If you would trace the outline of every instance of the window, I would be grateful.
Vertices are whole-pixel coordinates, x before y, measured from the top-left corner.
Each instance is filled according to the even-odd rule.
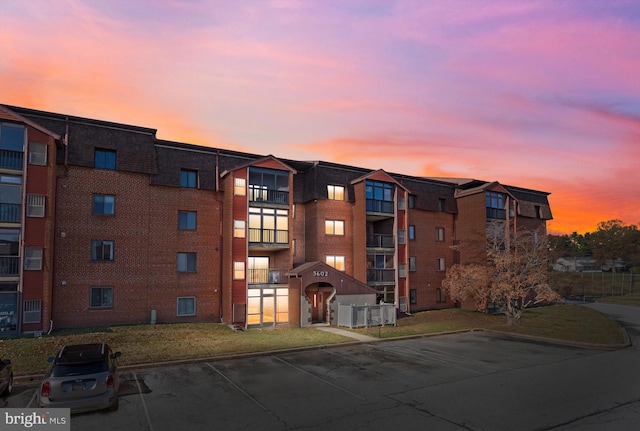
[[[246,194],[246,179],[242,178],[235,178],[234,181],[234,194],[237,196],[245,196]]]
[[[333,185],[328,185],[327,188],[328,195],[328,199],[332,200],[336,200],[343,201],[345,198],[345,189],[343,186]]]
[[[410,209],[416,208],[415,207],[415,202],[416,196],[414,195],[409,195],[408,198],[408,205]]]
[[[112,150],[100,149],[96,148],[94,151],[94,167],[100,169],[116,170],[116,151]]]
[[[438,211],[443,212],[447,211],[446,210],[446,199],[442,198],[439,198],[438,201]]]
[[[24,269],[27,270],[42,270],[43,249],[35,247],[25,247],[24,252],[25,252]]]
[[[415,289],[410,289],[409,292],[410,300],[410,304],[417,304],[417,290]]]
[[[97,261],[114,261],[114,241],[108,240],[93,240],[92,243],[92,260]]]
[[[399,195],[397,200],[398,204],[398,210],[404,210],[406,209],[405,200],[405,196],[403,195]]]
[[[21,218],[22,188],[22,178],[18,176],[0,175],[0,222],[20,222]]]
[[[436,241],[441,242],[445,241],[445,229],[442,227],[436,227]]]
[[[196,212],[188,211],[178,211],[178,228],[181,230],[196,230]]]
[[[19,152],[23,152],[25,130],[24,126],[15,124],[6,123],[2,123],[0,127],[0,149],[10,151]]]
[[[436,270],[439,271],[445,271],[446,269],[445,258],[437,258],[436,261]]]
[[[345,271],[346,267],[345,266],[345,256],[330,255],[326,255],[326,263],[337,270],[341,271]]]
[[[39,323],[41,320],[41,300],[25,300],[23,303],[23,323]]]
[[[441,288],[437,288],[436,291],[436,302],[441,303],[446,302],[446,297],[443,293]]]
[[[25,135],[25,128],[20,125],[5,123],[0,124],[0,153],[3,157],[0,157],[0,167],[18,170],[23,170],[23,150]]]
[[[235,263],[234,261],[234,266],[233,279],[236,280],[244,280],[245,278],[245,262],[240,261],[236,261]]]
[[[196,272],[196,253],[190,252],[182,252],[177,254],[177,272]]]
[[[406,269],[407,265],[404,263],[400,263],[398,266],[398,276],[401,278],[406,278]]]
[[[375,181],[367,180],[365,185],[366,195],[366,208],[367,212],[385,213],[390,214],[394,213],[394,194],[395,190],[393,184],[384,183]]]
[[[249,243],[268,243],[287,244],[289,240],[288,222],[289,214],[288,210],[281,209],[254,207],[249,207]]]
[[[270,202],[280,204],[289,204],[289,194],[288,190],[289,182],[289,172],[285,171],[254,167],[249,167],[249,201]]]
[[[410,241],[411,240],[415,240],[415,227],[414,225],[411,225],[410,224],[408,232]]]
[[[398,244],[406,244],[406,230],[401,229],[399,230],[398,231]]]
[[[28,195],[27,200],[27,216],[32,217],[44,217],[45,213],[45,195]]]
[[[196,297],[177,297],[177,316],[194,316],[196,313]]]
[[[113,287],[92,287],[90,295],[90,308],[113,308]]]
[[[503,220],[506,219],[505,198],[503,194],[489,191],[485,193],[486,203],[486,214],[487,218],[495,219],[499,219]]]
[[[45,143],[31,142],[29,145],[29,163],[35,165],[46,165],[47,159],[47,146]]]
[[[100,215],[114,215],[115,211],[115,196],[111,195],[93,194],[93,214]]]
[[[245,238],[246,236],[246,224],[245,220],[234,220],[234,237],[237,238]]]
[[[180,186],[186,188],[198,188],[198,175],[197,171],[193,170],[181,169],[180,174]]]
[[[338,220],[325,220],[325,233],[328,235],[337,235],[341,236],[344,235],[344,221]]]
[[[414,272],[417,270],[416,263],[416,257],[414,256],[412,256],[408,258],[409,260],[409,271]]]

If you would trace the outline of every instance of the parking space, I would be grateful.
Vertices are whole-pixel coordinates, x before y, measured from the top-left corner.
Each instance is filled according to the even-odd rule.
[[[617,363],[640,376],[640,367],[636,350],[606,351],[562,346],[512,339],[489,333],[464,333],[437,337],[363,344],[167,367],[122,371],[120,409],[115,412],[97,412],[72,416],[72,430],[211,430],[361,429],[381,429],[400,426],[448,430],[475,429],[513,429],[507,415],[511,412],[528,424],[520,429],[544,429],[560,424],[566,424],[597,411],[640,399],[640,387],[608,364]],[[35,407],[35,388],[21,389],[5,401],[6,407]],[[612,396],[612,401],[601,397],[603,393]],[[601,383],[606,373],[607,384]]]

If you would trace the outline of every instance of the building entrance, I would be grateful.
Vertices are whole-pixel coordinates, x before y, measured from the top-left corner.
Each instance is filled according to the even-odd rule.
[[[329,320],[329,316],[330,302],[334,295],[335,289],[330,285],[323,283],[318,283],[307,287],[305,291],[307,299],[311,305],[311,313],[312,323],[327,323]]]

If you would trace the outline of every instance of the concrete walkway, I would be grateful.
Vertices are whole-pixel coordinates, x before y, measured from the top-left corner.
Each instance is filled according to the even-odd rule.
[[[345,330],[330,326],[319,326],[314,328],[316,329],[352,338],[358,341],[365,342],[376,342],[380,340],[380,339],[361,334]]]

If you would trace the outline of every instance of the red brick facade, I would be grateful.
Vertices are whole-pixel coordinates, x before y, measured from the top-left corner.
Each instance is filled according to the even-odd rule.
[[[76,118],[13,107],[1,107],[0,120],[27,126],[29,139],[48,144],[48,165],[28,165],[23,175],[25,193],[46,196],[45,217],[23,217],[22,247],[43,247],[43,269],[21,271],[18,290],[20,301],[41,300],[40,322],[21,325],[21,332],[47,330],[51,319],[55,328],[157,322],[221,322],[243,326],[265,326],[284,323],[300,325],[303,319],[331,320],[330,303],[317,305],[314,300],[329,301],[341,288],[328,282],[342,278],[319,271],[317,281],[301,281],[297,267],[336,262],[352,287],[361,282],[369,294],[378,292],[378,299],[394,302],[399,310],[410,312],[456,306],[439,290],[447,269],[456,263],[482,262],[486,257],[488,213],[485,193],[498,193],[505,203],[498,211],[508,228],[542,229],[551,216],[546,193],[474,180],[447,180],[405,176],[322,162],[300,162],[157,140],[153,129]],[[372,187],[381,187],[390,194],[379,202],[371,194]],[[98,166],[103,151],[113,158],[113,166]],[[95,210],[96,201],[113,203],[113,211]],[[236,179],[241,179],[242,193],[235,193]],[[236,275],[236,262],[245,268]],[[336,188],[344,194],[333,195]]]

